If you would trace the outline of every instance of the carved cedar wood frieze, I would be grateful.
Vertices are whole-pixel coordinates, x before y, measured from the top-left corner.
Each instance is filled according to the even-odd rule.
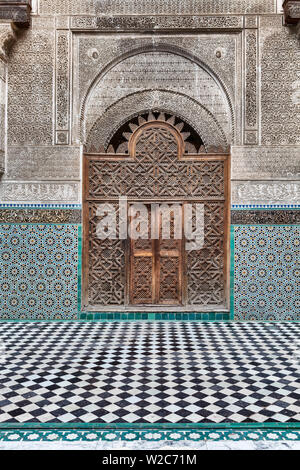
[[[43,224],[52,223],[58,224],[67,223],[81,223],[81,211],[74,209],[51,209],[47,210],[39,209],[0,209],[0,223],[39,223]]]
[[[231,224],[236,225],[291,225],[300,223],[300,210],[283,210],[278,209],[274,210],[231,210]]]

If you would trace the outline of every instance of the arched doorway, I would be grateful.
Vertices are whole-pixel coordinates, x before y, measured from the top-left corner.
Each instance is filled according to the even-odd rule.
[[[229,156],[221,153],[208,154],[201,138],[191,126],[175,116],[157,111],[141,114],[123,125],[111,138],[106,147],[95,152],[91,147],[84,157],[84,226],[83,249],[83,307],[94,311],[121,310],[199,310],[214,311],[228,308],[229,254],[228,244],[229,236]],[[99,235],[99,230],[110,220],[110,225]]]

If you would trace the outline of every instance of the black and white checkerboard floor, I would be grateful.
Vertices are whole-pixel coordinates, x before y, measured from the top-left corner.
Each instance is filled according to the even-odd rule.
[[[300,336],[298,323],[204,323],[182,322],[114,322],[108,323],[76,322],[6,323],[0,323],[0,423],[223,423],[292,423],[300,420],[299,362]]]

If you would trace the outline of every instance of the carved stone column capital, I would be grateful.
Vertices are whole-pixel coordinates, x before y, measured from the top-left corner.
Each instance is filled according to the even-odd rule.
[[[31,4],[31,0],[0,0],[0,58],[5,61],[6,61],[10,50],[12,46],[17,39],[17,31],[24,27],[28,27],[30,22]]]
[[[285,19],[285,24],[288,25],[295,25],[299,22],[300,18],[300,0],[285,0],[283,4],[284,13]]]
[[[8,58],[8,55],[13,45],[17,39],[17,28],[14,23],[10,21],[2,22],[0,20],[0,59],[1,59],[6,62]]]
[[[28,27],[30,22],[31,4],[31,0],[0,0],[0,19],[10,20],[17,24],[21,27]]]

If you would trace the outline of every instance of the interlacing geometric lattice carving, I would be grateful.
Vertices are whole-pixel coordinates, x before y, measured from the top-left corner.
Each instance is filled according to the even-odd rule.
[[[90,202],[88,207],[89,215],[88,251],[89,257],[88,282],[88,292],[89,300],[92,305],[123,305],[125,297],[125,260],[124,241],[117,239],[113,239],[99,240],[96,234],[96,227],[99,222],[100,217],[96,215],[98,206],[97,203]],[[118,204],[113,204],[117,214],[117,223],[118,221]]]
[[[191,305],[220,305],[224,300],[224,238],[225,228],[224,224],[225,216],[225,203],[205,203],[204,232],[205,243],[203,249],[188,252],[187,257],[187,271],[188,303]],[[195,225],[195,212],[193,215],[193,225]]]
[[[151,205],[147,205],[148,217],[149,222],[148,227],[148,240],[131,240],[130,255],[130,276],[129,281],[130,303],[135,304],[156,304],[179,305],[182,297],[181,289],[182,285],[182,240],[175,239],[175,230],[174,213],[170,213],[170,239],[164,239],[162,227],[162,215],[157,205],[151,209]],[[150,227],[158,235],[157,239],[151,239]]]
[[[113,134],[107,145],[107,153],[129,153],[128,143],[132,137],[133,133],[139,128],[139,126],[147,122],[153,122],[156,120],[160,122],[164,121],[176,128],[180,133],[185,145],[185,153],[189,153],[193,154],[206,152],[202,138],[191,126],[176,116],[157,111],[152,112],[137,116],[130,121],[124,124],[117,132]]]
[[[136,144],[135,151],[137,158],[133,159],[124,158],[121,165],[119,160],[113,159],[91,161],[89,169],[89,178],[90,196],[98,198],[113,198],[122,195],[145,198],[152,197],[168,198],[172,197],[213,199],[223,197],[224,193],[224,162],[206,160],[202,161],[192,160],[187,161],[178,158],[178,144],[174,134],[170,132],[170,128],[154,127],[146,127]],[[175,125],[175,117],[173,116],[166,122],[179,132],[185,149],[194,150],[195,155],[197,147],[190,142],[185,143],[191,134],[181,131],[185,125],[181,122]],[[142,126],[146,123],[158,123],[164,121],[156,121],[154,115],[150,113],[148,121],[139,116],[139,122]],[[119,145],[117,152],[119,155],[121,146],[123,154],[128,151],[128,142],[124,142]],[[131,124],[133,132],[124,134],[126,139],[130,140],[139,126]],[[114,149],[111,144],[108,149],[108,154],[114,155]],[[203,146],[198,150],[201,154]]]
[[[131,133],[126,135],[128,153],[109,153],[85,155],[85,194],[84,215],[85,225],[84,248],[84,305],[93,308],[143,306],[159,305],[164,306],[178,306],[189,308],[193,306],[224,307],[226,303],[226,264],[225,249],[227,222],[227,157],[220,155],[193,154],[185,153],[185,144],[188,134],[182,133],[183,127],[172,121],[152,115],[153,119],[139,118],[139,125],[134,126]],[[117,208],[117,226],[119,216],[118,199],[121,195],[127,197],[128,209],[133,202],[143,202],[148,209],[149,221],[157,226],[158,239],[119,240],[117,234],[117,239],[99,240],[96,234],[96,226],[100,219],[96,213],[99,203],[108,203]],[[185,252],[185,240],[174,240],[174,215],[171,211],[171,239],[163,239],[161,227],[161,212],[157,209],[159,202],[172,203],[177,202],[183,209],[187,203],[199,203],[204,205],[204,246]],[[193,205],[193,231],[196,224],[196,209]],[[150,208],[155,206],[157,211],[150,217]],[[122,148],[126,149],[123,141]]]

